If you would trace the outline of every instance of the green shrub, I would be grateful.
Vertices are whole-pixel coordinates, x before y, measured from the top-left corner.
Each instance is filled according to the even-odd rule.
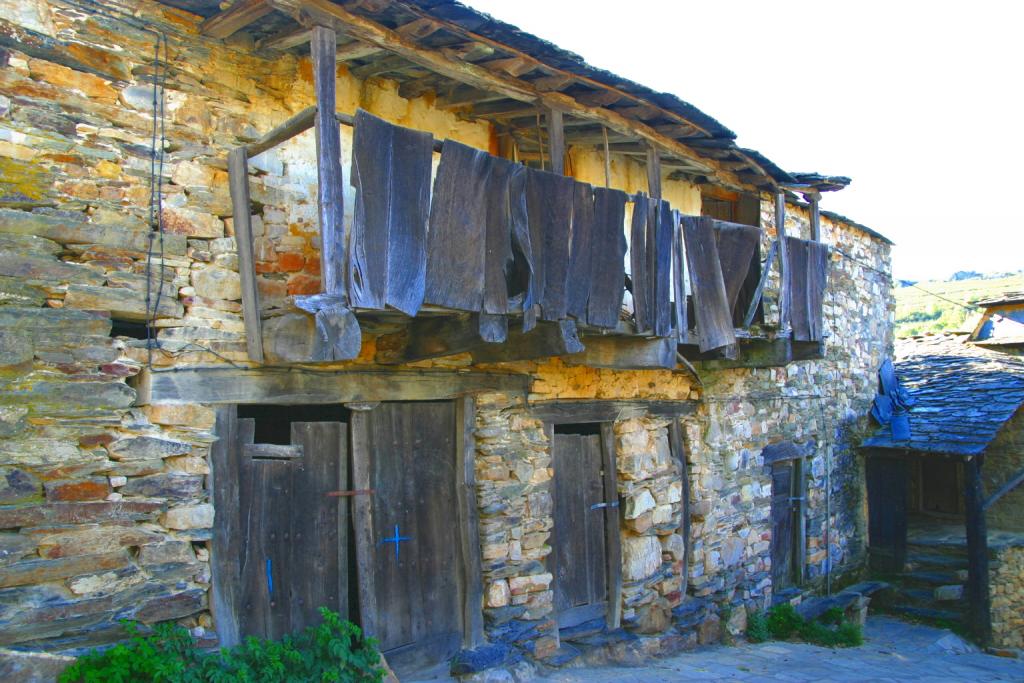
[[[778,640],[786,640],[795,638],[810,643],[830,647],[849,647],[861,645],[864,641],[860,625],[845,620],[842,610],[835,608],[828,610],[817,621],[809,621],[800,616],[790,603],[783,603],[772,608],[766,613],[755,613],[748,618],[747,637],[750,642],[760,643],[771,639]]]
[[[143,634],[136,623],[124,622],[131,637],[128,641],[103,651],[94,650],[81,657],[60,676],[59,683],[263,683],[319,681],[325,683],[379,683],[384,675],[374,639],[364,638],[359,628],[328,609],[321,607],[322,623],[279,641],[263,640],[251,637],[236,647],[209,653],[199,652],[187,630],[178,625],[162,624],[155,626],[150,634]]]

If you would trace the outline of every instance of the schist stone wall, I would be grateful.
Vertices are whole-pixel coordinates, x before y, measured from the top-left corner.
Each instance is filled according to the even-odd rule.
[[[204,405],[137,405],[133,378],[144,369],[246,363],[239,280],[224,161],[228,148],[252,140],[312,101],[310,61],[292,56],[262,59],[230,45],[198,37],[195,17],[152,3],[134,3],[140,18],[168,33],[171,66],[166,82],[166,157],[162,172],[164,256],[149,258],[152,37],[114,20],[54,2],[0,0],[0,28],[9,32],[19,26],[76,43],[75,51],[48,53],[44,47],[0,50],[0,465],[0,645],[68,652],[121,638],[118,619],[179,620],[208,645],[216,642],[216,619],[209,609],[212,508],[208,480],[215,407]],[[887,243],[846,222],[823,218],[822,240],[843,250],[833,257],[825,306],[825,358],[758,370],[700,366],[701,385],[683,371],[612,371],[570,366],[557,359],[490,366],[533,376],[530,396],[479,395],[476,402],[477,483],[487,636],[552,662],[564,648],[552,618],[552,577],[547,565],[552,518],[550,443],[528,404],[553,399],[667,399],[700,402],[682,426],[688,473],[670,453],[667,419],[644,414],[614,423],[623,562],[622,631],[613,636],[577,633],[582,642],[655,653],[719,638],[722,621],[739,631],[749,609],[761,609],[770,597],[770,477],[760,451],[769,444],[785,439],[809,445],[806,574],[812,583],[823,582],[831,558],[833,577],[859,568],[864,546],[861,465],[847,445],[875,392],[875,371],[890,350],[893,307]],[[313,140],[309,134],[253,160],[256,254],[269,357],[286,357],[296,316],[285,297],[320,290]],[[488,149],[491,130],[397,95],[394,83],[357,81],[341,66],[338,75],[338,109],[350,113],[358,105],[401,124]],[[160,291],[159,348],[149,351],[144,340],[112,335],[113,322],[146,320],[147,259],[151,295]],[[697,187],[665,178],[665,189],[688,212],[700,207]],[[630,190],[644,168],[615,156],[613,183]],[[679,535],[684,487],[690,497],[691,551],[684,567],[685,540]],[[367,334],[359,359],[324,370],[373,366],[377,339]],[[807,236],[807,211],[791,204],[786,230]],[[465,369],[468,355],[414,366]],[[762,225],[774,237],[770,198],[765,195]],[[765,302],[768,321],[776,320],[775,286]]]

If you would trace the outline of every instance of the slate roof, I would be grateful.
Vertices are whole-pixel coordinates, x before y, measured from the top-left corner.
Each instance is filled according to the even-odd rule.
[[[943,334],[900,340],[896,344],[895,365],[898,378],[917,401],[910,411],[911,440],[894,443],[888,426],[884,426],[864,442],[863,446],[903,449],[968,456],[980,453],[988,446],[1004,423],[1010,419],[1024,402],[1024,358],[994,351],[965,342],[965,335]]]

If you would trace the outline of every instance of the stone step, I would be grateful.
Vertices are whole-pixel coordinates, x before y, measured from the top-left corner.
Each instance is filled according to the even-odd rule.
[[[914,618],[935,621],[949,621],[958,622],[962,620],[962,615],[952,610],[920,607],[909,605],[896,605],[892,608],[897,612]]]
[[[964,612],[967,608],[966,602],[962,600],[941,601],[936,598],[935,589],[929,588],[902,588],[894,602],[898,604],[931,609],[938,609],[959,612]]]
[[[913,571],[901,573],[901,578],[905,583],[916,584],[925,584],[937,586],[954,584],[960,582],[959,576],[954,572],[932,571]]]
[[[908,553],[906,560],[907,566],[913,565],[912,571],[923,570],[938,570],[953,571],[961,569],[967,569],[968,563],[966,556],[948,554],[930,553]]]

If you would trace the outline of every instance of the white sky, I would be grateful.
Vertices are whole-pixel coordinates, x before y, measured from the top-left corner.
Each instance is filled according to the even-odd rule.
[[[946,278],[956,270],[1005,271],[1024,269],[1024,52],[1024,3],[1014,1],[914,2],[903,0],[845,2],[625,0],[462,0],[474,7],[579,54],[592,64],[687,100],[737,133],[739,145],[757,149],[785,169],[852,176],[854,182],[845,190],[823,196],[822,209],[837,211],[894,239],[894,276],[909,279]]]

